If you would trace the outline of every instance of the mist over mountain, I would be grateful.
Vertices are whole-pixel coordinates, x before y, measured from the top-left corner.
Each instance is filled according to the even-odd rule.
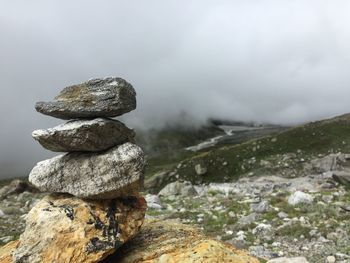
[[[36,101],[52,99],[63,87],[81,82],[94,77],[115,76],[124,78],[134,86],[138,94],[138,108],[123,119],[132,127],[153,128],[176,122],[199,125],[209,118],[289,124],[293,124],[332,116],[350,111],[348,100],[350,95],[348,70],[350,61],[350,26],[349,19],[350,3],[346,1],[271,1],[165,1],[153,0],[145,2],[119,1],[39,1],[32,2],[16,0],[2,3],[0,11],[0,69],[1,85],[0,176],[26,173],[39,160],[53,155],[43,150],[29,135],[34,129],[48,127],[63,122],[35,113],[34,106]]]

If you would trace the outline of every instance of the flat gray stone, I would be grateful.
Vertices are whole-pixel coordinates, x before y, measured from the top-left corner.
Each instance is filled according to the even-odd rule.
[[[241,217],[238,221],[237,224],[241,227],[248,225],[255,222],[258,218],[258,214],[254,212],[246,216]]]
[[[350,188],[350,172],[348,171],[337,171],[333,173],[332,177],[334,180],[348,188]]]
[[[59,95],[50,102],[37,102],[35,106],[36,110],[41,113],[47,115],[62,119],[88,118],[103,117],[112,117],[119,116],[135,109],[136,107],[136,93],[131,84],[120,78],[111,78],[97,79],[93,79],[83,83],[67,87],[61,91]]]
[[[39,142],[46,149],[57,152],[64,152],[89,151],[93,152],[106,150],[112,147],[128,142],[134,142],[134,138],[135,134],[134,131],[128,128],[122,123],[116,120],[104,118],[99,118],[91,120],[74,120],[60,125],[53,128],[36,130],[32,134],[33,138]]]
[[[145,162],[144,154],[141,148],[131,143],[126,143],[101,153],[70,153],[39,162],[31,171],[29,177],[30,182],[42,191],[46,192],[61,193],[68,193],[80,198],[101,199],[110,199],[122,196],[137,196],[143,182]]]
[[[264,213],[268,211],[269,209],[269,202],[265,200],[262,201],[258,203],[252,203],[250,206],[250,210],[253,212],[260,213]]]
[[[147,203],[147,207],[150,208],[158,210],[164,209],[165,208],[162,203],[160,199],[157,195],[149,194],[148,193],[145,197],[146,203]]]

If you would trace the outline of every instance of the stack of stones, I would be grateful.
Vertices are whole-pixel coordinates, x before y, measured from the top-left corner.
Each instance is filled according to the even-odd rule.
[[[134,132],[122,123],[110,118],[122,115],[136,108],[136,92],[130,84],[121,78],[92,79],[84,83],[67,87],[51,102],[38,102],[35,107],[38,112],[69,121],[54,128],[34,131],[32,135],[43,147],[51,151],[67,153],[38,163],[32,170],[29,176],[30,182],[39,189],[50,194],[34,206],[27,216],[25,232],[21,235],[19,244],[13,254],[15,262],[29,263],[44,262],[99,262],[112,253],[139,232],[145,216],[146,202],[139,194],[143,181],[145,162],[144,154],[140,147],[134,144]]]

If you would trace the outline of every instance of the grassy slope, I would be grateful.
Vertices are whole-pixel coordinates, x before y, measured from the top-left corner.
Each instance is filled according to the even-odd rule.
[[[267,160],[272,162],[276,156],[287,153],[294,153],[301,158],[310,158],[319,154],[325,154],[333,152],[350,152],[350,114],[342,116],[327,120],[315,122],[293,128],[281,133],[250,141],[238,145],[215,148],[208,151],[194,154],[186,153],[190,156],[182,155],[186,158],[181,163],[181,168],[177,169],[180,178],[197,183],[220,182],[231,181],[241,176],[248,175],[251,171],[264,173],[266,168],[260,165],[260,160]],[[208,172],[203,176],[196,175],[194,167],[197,163],[201,163],[208,167]],[[150,170],[154,173],[162,164],[161,160],[153,160],[150,158]],[[167,168],[176,166],[180,158],[171,160],[167,160],[163,163]],[[228,165],[223,165],[226,161]]]
[[[146,179],[159,171],[166,170],[170,170],[183,160],[197,155],[198,154],[190,151],[184,150],[185,147],[192,146],[219,135],[224,135],[225,133],[214,122],[197,128],[176,126],[168,126],[161,130],[157,130],[145,133],[141,132],[137,132],[137,143],[143,147],[148,156],[148,166],[146,170]],[[233,145],[247,140],[247,138],[259,138],[269,134],[276,133],[286,128],[277,126],[276,126],[277,127],[266,128],[262,130],[252,131],[237,132],[235,137],[225,141],[220,142],[217,147],[207,148],[206,151],[223,146],[228,144]],[[238,123],[238,124],[245,125],[242,123]]]

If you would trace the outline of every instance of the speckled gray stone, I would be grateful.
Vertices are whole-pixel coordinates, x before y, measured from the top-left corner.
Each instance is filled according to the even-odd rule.
[[[49,150],[59,152],[69,152],[84,151],[93,152],[106,150],[112,147],[128,142],[134,142],[134,138],[135,134],[134,131],[128,128],[122,123],[115,120],[104,118],[98,118],[91,120],[74,120],[60,125],[53,128],[36,130],[32,134],[33,138],[39,142],[43,147]]]
[[[39,162],[32,170],[29,176],[29,181],[40,190],[45,192],[60,193],[68,193],[81,198],[102,199],[110,199],[122,196],[137,196],[143,182],[145,159],[144,154],[141,148],[131,143],[126,143],[103,152],[95,153],[70,153]]]
[[[37,102],[35,107],[38,112],[61,119],[89,118],[104,117],[112,117],[119,116],[135,109],[136,107],[136,93],[131,84],[120,78],[108,77],[110,78],[98,79],[93,79],[86,82],[68,87],[62,90],[58,96],[51,102]]]

